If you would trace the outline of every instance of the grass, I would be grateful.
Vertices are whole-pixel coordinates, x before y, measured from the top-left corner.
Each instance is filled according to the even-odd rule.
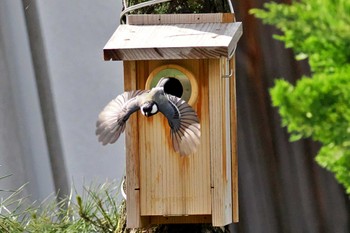
[[[9,233],[25,232],[34,233],[86,233],[95,232],[116,233],[124,231],[119,220],[125,204],[117,203],[117,198],[119,186],[114,182],[97,185],[92,185],[85,187],[83,193],[79,194],[75,191],[65,198],[60,200],[54,198],[48,199],[39,204],[35,203],[28,203],[28,199],[22,197],[25,185],[15,190],[0,190],[0,196],[8,195],[0,203],[0,232]],[[7,177],[0,177],[2,179]]]
[[[97,185],[92,184],[88,187],[84,187],[82,194],[78,194],[76,190],[72,191],[70,195],[65,198],[58,200],[57,197],[50,197],[41,203],[29,203],[28,198],[22,197],[23,193],[24,185],[16,190],[0,190],[0,196],[8,196],[0,201],[0,232],[3,233],[95,233],[161,233],[165,232],[170,233],[174,232],[191,233],[200,233],[204,232],[211,233],[221,233],[228,232],[223,228],[212,227],[211,224],[190,224],[156,225],[141,229],[126,229],[126,210],[125,201],[119,202],[117,197],[121,186],[115,182],[109,182]],[[4,177],[0,177],[1,180],[9,176]]]

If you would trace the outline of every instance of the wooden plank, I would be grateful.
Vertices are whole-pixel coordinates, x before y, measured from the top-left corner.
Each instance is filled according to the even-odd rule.
[[[104,49],[104,59],[107,60],[154,60],[177,59],[197,59],[218,58],[222,56],[228,57],[231,52],[225,47],[210,47],[194,48],[188,47],[164,48],[146,48],[114,49]],[[176,44],[176,42],[173,43]]]
[[[195,215],[211,215],[210,174],[209,142],[207,137],[203,136],[201,139],[201,145],[198,152],[187,157],[180,157],[173,149],[171,142],[169,125],[165,117],[161,113],[149,118],[139,117],[139,124],[140,156],[141,171],[140,169],[141,216],[164,216],[173,217]],[[207,95],[202,96],[206,91],[198,90],[199,95],[194,107],[200,118],[202,134],[208,134],[209,130],[208,125],[208,118],[206,114],[202,114],[201,111],[207,111],[205,106]],[[148,74],[155,68],[164,64],[164,61],[151,61],[146,63],[148,68],[140,71],[139,84],[138,89],[144,88]],[[181,61],[175,61],[173,63],[189,69],[198,80],[202,72],[199,66],[199,60]]]
[[[232,222],[232,209],[231,186],[231,162],[226,145],[226,139],[230,133],[229,129],[226,129],[226,103],[225,94],[226,88],[225,79],[222,77],[227,73],[224,73],[226,69],[226,61],[225,57],[220,59],[210,59],[209,62],[209,108],[211,134],[210,139],[211,165],[212,200],[212,218],[213,226],[223,226]]]
[[[231,143],[232,147],[231,151],[232,169],[232,196],[233,214],[232,212],[233,218],[233,222],[239,222],[239,212],[238,189],[238,164],[237,141],[237,118],[236,95],[236,83],[235,60],[235,55],[230,60],[230,64],[232,71],[232,77],[228,80],[230,80],[230,101],[231,117],[230,122],[231,120]]]
[[[171,24],[181,24],[204,23],[229,23],[234,22],[235,16],[231,13],[203,13],[199,14],[149,14],[131,15],[127,15],[127,24],[132,25],[150,25]]]
[[[223,133],[222,131],[223,139],[223,143],[224,147],[223,149],[225,152],[222,159],[223,173],[223,182],[225,185],[225,191],[224,195],[225,205],[225,221],[226,225],[232,223],[232,171],[231,164],[232,166],[231,155],[231,123],[230,88],[230,79],[225,77],[230,76],[229,64],[228,59],[224,57],[220,59],[221,65],[221,69],[224,74],[224,78],[221,79],[222,106],[221,105],[222,111],[222,125]]]
[[[221,145],[222,141],[221,134],[221,126],[217,117],[221,115],[220,101],[220,86],[218,85],[221,78],[220,65],[219,60],[215,59],[211,59],[209,62],[209,97],[210,95],[209,104],[210,125],[211,131],[210,143],[211,165],[211,178],[212,200],[211,199],[212,207],[212,222],[214,226],[218,225],[222,225],[222,209],[224,204],[219,192],[220,192],[220,178],[221,174],[219,171],[221,168],[221,166],[217,164],[221,161],[222,149]]]
[[[139,169],[139,158],[138,135],[138,124],[137,115],[133,114],[128,121],[125,131],[125,144],[127,149],[126,152],[126,170],[127,196],[126,204],[127,212],[127,228],[136,228],[142,226],[140,211],[140,198]],[[123,63],[124,65],[124,90],[136,90],[136,63],[131,61],[127,61]]]
[[[185,24],[163,25],[120,25],[107,43],[104,48],[104,60],[153,60],[176,59],[198,59],[228,57],[233,53],[239,38],[242,34],[242,28],[241,23],[201,23],[197,24]]]

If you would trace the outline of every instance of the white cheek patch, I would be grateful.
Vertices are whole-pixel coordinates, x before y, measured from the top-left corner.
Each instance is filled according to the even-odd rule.
[[[153,104],[151,114],[154,114],[158,112],[158,108],[156,104]]]

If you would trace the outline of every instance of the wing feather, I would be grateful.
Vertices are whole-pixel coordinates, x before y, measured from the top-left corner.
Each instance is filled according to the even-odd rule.
[[[125,92],[109,102],[99,115],[96,124],[96,130],[95,132],[98,137],[98,141],[105,145],[109,143],[113,143],[117,141],[121,134],[124,132],[126,124],[125,124],[131,114],[138,110],[140,106],[136,97],[145,93],[149,91],[137,90],[133,91]]]
[[[188,155],[195,153],[200,143],[200,127],[199,120],[196,113],[190,105],[185,101],[180,98],[170,95],[166,95],[168,102],[161,106],[160,107],[160,111],[167,117],[169,124],[171,128],[171,134],[173,146],[174,150],[180,154],[181,156]]]

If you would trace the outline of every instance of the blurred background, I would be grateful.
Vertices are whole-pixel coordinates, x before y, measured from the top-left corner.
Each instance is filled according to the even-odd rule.
[[[95,1],[91,0],[78,1],[28,0],[5,0],[0,2],[0,67],[1,71],[0,100],[0,175],[13,174],[11,178],[0,180],[0,186],[8,187],[5,183],[10,182],[13,188],[28,182],[27,191],[33,200],[45,198],[55,190],[59,190],[63,193],[69,192],[72,183],[79,191],[84,184],[114,179],[120,180],[124,172],[125,151],[123,138],[114,145],[103,147],[97,140],[95,133],[95,124],[99,113],[110,100],[123,91],[122,62],[104,62],[102,49],[118,25],[122,2],[114,0]]]
[[[122,62],[103,62],[102,49],[119,24],[119,15],[122,6],[120,0],[80,0],[76,1],[62,0],[0,0],[0,176],[13,174],[10,178],[0,179],[0,189],[14,189],[26,183],[25,193],[32,200],[42,200],[59,189],[62,194],[68,193],[73,185],[79,192],[85,184],[115,180],[120,181],[125,171],[125,151],[123,139],[112,145],[104,147],[98,143],[94,132],[97,115],[107,102],[123,91]],[[318,166],[313,159],[320,146],[306,139],[291,144],[288,140],[289,136],[281,124],[276,108],[272,108],[268,91],[273,85],[274,79],[282,77],[293,83],[302,75],[310,72],[306,62],[295,61],[292,51],[285,49],[283,43],[272,38],[272,34],[278,33],[273,27],[263,25],[261,21],[248,14],[249,9],[262,7],[264,0],[233,1],[237,20],[243,22],[243,35],[239,42],[236,55],[238,126],[240,224],[231,225],[235,232],[250,233],[286,233],[290,232],[321,233],[350,233],[350,202],[342,186],[337,183],[332,174]]]

